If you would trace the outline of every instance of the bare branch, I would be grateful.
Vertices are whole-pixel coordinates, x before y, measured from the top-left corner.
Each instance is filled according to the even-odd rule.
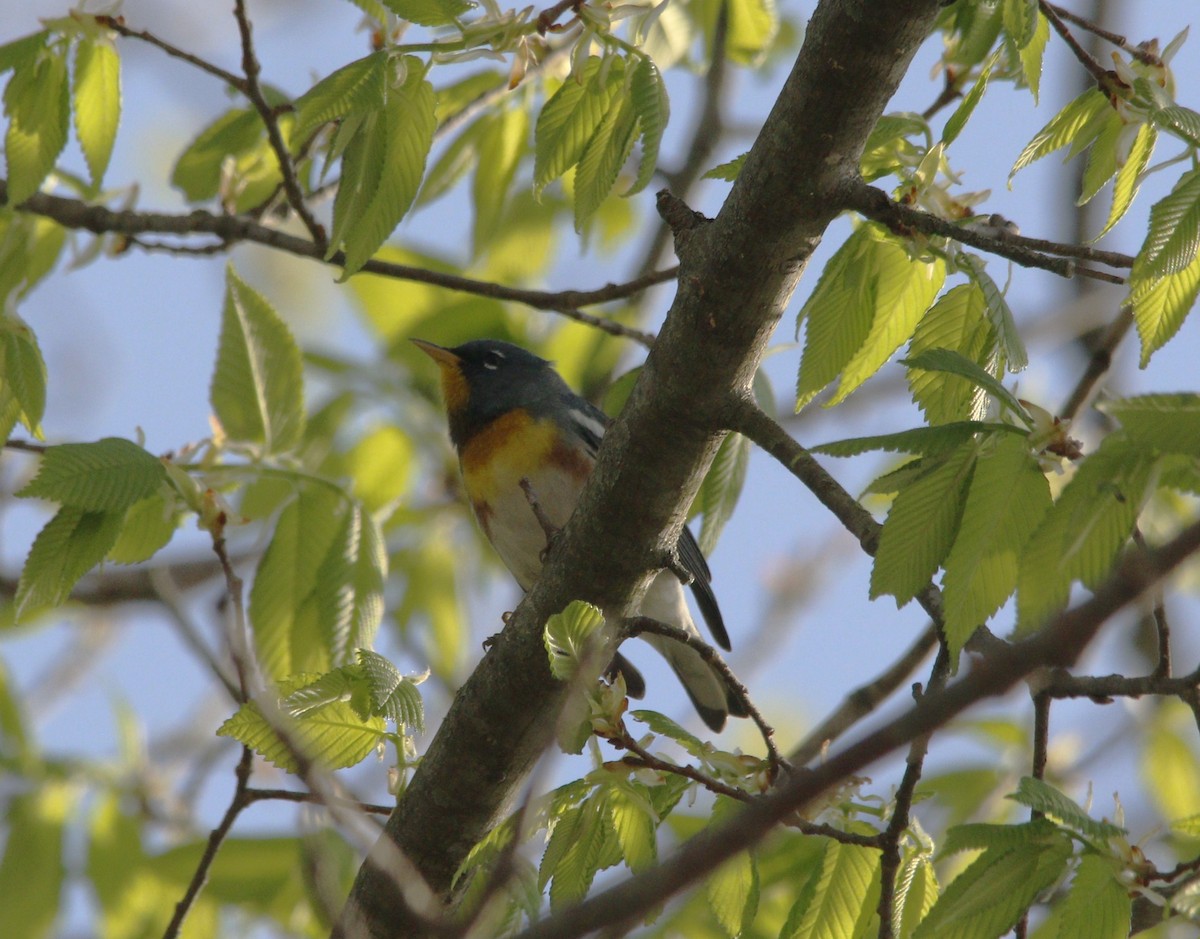
[[[143,41],[160,49],[170,56],[185,62],[225,82],[243,94],[248,94],[248,87],[245,79],[181,49],[157,37],[145,30],[139,31],[127,26],[123,16],[98,15],[94,18],[98,24],[110,29],[124,37],[137,39]]]

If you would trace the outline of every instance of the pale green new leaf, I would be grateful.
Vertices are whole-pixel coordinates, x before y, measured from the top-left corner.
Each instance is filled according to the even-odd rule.
[[[794,929],[783,933],[791,939],[850,939],[859,935],[860,926],[874,911],[878,890],[880,856],[878,851],[830,840],[826,843],[821,867],[811,898],[803,896],[788,918]]]
[[[51,170],[67,141],[70,111],[67,65],[62,55],[46,49],[36,59],[26,59],[18,65],[4,92],[4,110],[9,119],[5,140],[5,156],[7,168],[7,203],[17,205],[36,193]]]
[[[472,188],[474,212],[472,242],[475,255],[481,254],[496,232],[502,219],[512,181],[525,150],[528,133],[528,117],[524,107],[501,109],[492,115],[481,134],[479,148],[484,157],[477,162]]]
[[[430,27],[454,24],[457,19],[476,5],[468,0],[381,0],[382,4],[403,19],[416,24]]]
[[[945,560],[943,591],[946,636],[953,661],[974,631],[1000,607],[1017,586],[1021,552],[1052,503],[1048,482],[1029,450],[1028,441],[1019,436],[999,436],[989,452],[981,453],[977,461],[954,545]]]
[[[387,569],[387,558],[382,535],[374,518],[357,503],[342,506],[339,529],[316,575],[318,585],[316,591],[317,609],[322,631],[326,634],[332,663],[338,665],[348,662],[353,649],[370,647],[383,613],[383,587]]]
[[[918,324],[909,347],[908,361],[918,360],[924,352],[934,349],[952,349],[990,373],[997,355],[995,333],[987,314],[987,304],[982,292],[973,280],[949,290],[940,297]],[[987,395],[981,387],[965,378],[939,371],[927,371],[909,366],[907,379],[915,403],[921,408],[930,424],[982,419],[987,409]]]
[[[35,60],[51,35],[50,30],[42,30],[13,40],[0,46],[0,75],[10,70],[19,69]]]
[[[75,506],[63,506],[38,534],[33,543],[21,574],[16,593],[16,616],[18,620],[38,610],[57,606],[65,602],[77,581],[92,568],[101,562],[115,543],[121,527],[124,512],[87,511]]]
[[[189,201],[199,202],[214,198],[220,192],[226,157],[239,156],[250,152],[263,143],[264,129],[258,114],[250,107],[229,111],[210,124],[191,142],[178,159],[172,171],[171,184],[181,190]]]
[[[54,927],[59,916],[66,873],[64,858],[64,835],[76,799],[67,783],[58,781],[44,781],[34,790],[7,797],[4,815],[4,826],[7,832],[4,855],[0,862],[0,895],[4,898],[2,919],[6,935],[23,939],[47,939],[57,933]]]
[[[986,271],[982,259],[965,253],[960,256],[960,260],[982,292],[986,303],[986,308],[1008,371],[1016,373],[1028,366],[1028,356],[1014,320],[1013,314],[1002,292]]]
[[[1071,842],[1064,833],[1051,832],[1041,839],[1007,849],[989,849],[947,886],[927,916],[914,933],[914,939],[978,939],[1001,936],[1009,930],[1040,893],[1061,876],[1072,853]]]
[[[597,57],[590,57],[581,71],[566,80],[543,107],[535,126],[534,193],[539,194],[550,183],[578,163],[588,143],[608,112],[610,102],[620,82],[624,66],[623,60],[613,59],[607,62]]]
[[[658,156],[661,140],[669,119],[669,101],[665,85],[657,67],[650,58],[644,57],[639,60],[632,73],[630,93],[633,106],[638,122],[638,132],[641,143],[641,153],[636,179],[623,195],[630,196],[643,190],[653,177],[658,161]]]
[[[292,136],[300,142],[318,126],[327,122],[382,106],[385,94],[388,59],[387,52],[379,51],[354,61],[340,68],[319,82],[295,101],[296,120]]]
[[[912,259],[902,246],[890,240],[876,242],[871,266],[872,276],[869,283],[863,285],[869,292],[868,302],[873,309],[870,328],[861,345],[844,365],[837,389],[826,406],[831,407],[841,402],[879,369],[902,344],[910,339],[919,321],[929,308],[943,285],[945,277],[945,264],[939,257],[928,261]]]
[[[959,135],[982,98],[987,86],[992,68],[998,59],[999,51],[996,51],[986,62],[972,87],[949,118],[944,126],[941,140],[944,145],[949,146]],[[1005,10],[1007,19],[1008,7],[1016,4],[1024,4],[1027,0],[1008,0]]]
[[[1087,851],[1082,857],[1065,901],[1059,907],[1060,923],[1056,939],[1126,939],[1130,933],[1132,906],[1130,887],[1119,879],[1117,870],[1112,859]]]
[[[118,539],[108,554],[108,560],[122,564],[139,563],[149,559],[170,541],[176,531],[179,520],[174,498],[169,498],[167,494],[170,490],[160,488],[157,492],[134,503],[125,514]]]
[[[14,316],[0,317],[0,439],[6,439],[18,420],[33,436],[41,437],[41,420],[44,413],[46,397],[46,367],[35,335],[23,321]]]
[[[1104,840],[1123,836],[1127,833],[1125,829],[1105,821],[1099,821],[1092,818],[1075,802],[1063,793],[1042,780],[1031,777],[1023,777],[1019,782],[1017,791],[1006,797],[1047,816],[1091,839]]]
[[[1044,819],[1035,819],[1028,822],[1009,825],[986,823],[970,823],[952,826],[947,832],[939,852],[939,857],[944,858],[963,851],[984,850],[1008,851],[1015,847],[1045,842],[1058,836],[1058,828],[1054,823]],[[989,779],[994,781],[995,775],[989,775]]]
[[[1141,180],[1157,142],[1157,132],[1153,125],[1147,124],[1139,128],[1130,150],[1119,168],[1113,188],[1113,200],[1107,221],[1095,240],[1104,236],[1127,212],[1138,192]]]
[[[989,436],[1008,433],[1024,435],[1020,429],[1006,424],[975,421],[962,421],[930,426],[924,426],[889,434],[847,439],[814,446],[810,451],[838,457],[849,457],[876,450],[932,456],[954,449],[976,435]]]
[[[701,740],[683,728],[673,720],[657,712],[648,710],[634,710],[629,713],[630,717],[647,725],[653,733],[666,737],[678,743],[688,752],[695,756],[699,756],[705,752],[707,746]]]
[[[417,687],[417,680],[406,678],[385,657],[366,649],[357,649],[357,656],[359,665],[368,683],[372,712],[412,731],[421,732],[424,728],[424,718],[423,703]]]
[[[727,936],[734,939],[742,934],[752,920],[758,889],[758,871],[753,855],[749,852],[740,852],[716,868],[706,882],[705,889],[708,905]]]
[[[1167,453],[1176,453],[1200,458],[1200,395],[1192,393],[1164,393],[1138,396],[1101,402],[1098,406],[1103,412],[1118,420],[1130,438],[1146,448]]]
[[[1036,106],[1039,100],[1040,85],[1045,49],[1049,40],[1050,30],[1048,19],[1038,12],[1034,32],[1028,44],[1021,49],[1019,55],[1024,79],[1032,94]]]
[[[1140,367],[1145,368],[1153,354],[1176,334],[1195,303],[1200,290],[1200,251],[1188,265],[1178,272],[1159,276],[1145,273],[1136,261],[1131,275],[1129,303],[1133,306],[1135,322],[1141,344]]]
[[[549,658],[550,669],[555,678],[566,680],[571,677],[587,655],[592,637],[604,622],[603,614],[595,607],[583,601],[573,600],[564,610],[549,617],[544,630],[544,642]]]
[[[1194,169],[1182,175],[1168,195],[1153,205],[1150,211],[1149,232],[1135,261],[1138,278],[1178,274],[1194,262],[1200,242],[1200,169]]]
[[[707,179],[718,179],[732,182],[739,174],[744,163],[747,154],[743,153],[734,159],[718,165],[707,171],[702,178]]]
[[[575,229],[580,233],[615,186],[620,171],[629,157],[635,141],[638,121],[632,100],[627,93],[620,93],[615,97],[601,122],[587,143],[577,165],[575,175]]]
[[[1101,129],[1089,150],[1081,182],[1081,192],[1076,202],[1077,207],[1087,204],[1116,172],[1118,168],[1119,148],[1127,125],[1120,114],[1113,109],[1101,112],[1098,122]]]
[[[724,527],[732,515],[742,491],[748,466],[751,448],[749,440],[740,434],[730,432],[724,439],[701,485],[694,507],[704,514],[698,541],[702,552],[707,556],[714,550]]]
[[[1152,111],[1151,117],[1155,124],[1184,141],[1193,147],[1200,147],[1200,113],[1185,107],[1177,105],[1172,105]]]
[[[743,65],[754,66],[761,63],[779,29],[779,19],[775,0],[733,0],[728,7],[728,18],[725,53],[733,61]],[[709,51],[710,55],[722,53]]]
[[[566,827],[561,823],[556,827],[546,854],[548,858],[555,841],[566,837],[570,839],[550,873],[552,877],[549,894],[551,911],[555,911],[578,902],[585,897],[606,853],[606,840],[611,836],[615,842],[616,837],[609,826],[602,804],[603,798],[598,793],[573,811],[574,824]],[[541,871],[539,876],[544,882],[546,871]]]
[[[1003,18],[1004,28],[1018,50],[1023,50],[1033,39],[1036,29],[1039,15],[1038,4],[1037,0],[1004,0]]]
[[[110,159],[121,114],[120,60],[117,51],[109,41],[82,37],[77,45],[74,67],[74,117],[77,136],[88,166],[93,186],[99,188]]]
[[[248,612],[260,664],[267,676],[279,680],[299,671],[324,673],[334,665],[330,644],[331,632],[321,620],[321,611],[332,605],[327,595],[338,592],[339,585],[320,581],[319,573],[344,528],[345,509],[341,497],[325,487],[305,487],[281,513],[270,542],[258,566],[250,593]]]
[[[1028,426],[1032,426],[1032,420],[1017,398],[998,380],[975,362],[953,349],[931,348],[900,362],[911,369],[942,372],[960,377],[989,394],[1003,405],[1016,417],[1020,419]]]
[[[234,440],[261,444],[266,453],[286,452],[301,443],[304,425],[303,375],[300,352],[287,326],[264,297],[244,282],[230,265],[227,269],[227,283],[217,358],[210,387],[210,401],[226,435]]]
[[[419,207],[432,202],[448,193],[480,158],[482,141],[490,126],[490,117],[486,113],[469,125],[446,146],[426,173],[415,203]]]
[[[1103,109],[1110,107],[1108,100],[1098,89],[1093,87],[1084,92],[1068,104],[1038,132],[1018,157],[1009,175],[1010,185],[1013,176],[1022,168],[1067,145],[1078,143],[1081,133]]]
[[[153,494],[167,479],[162,463],[138,445],[125,439],[109,437],[93,443],[60,445],[47,448],[43,456],[36,476],[17,494],[22,497],[41,498],[92,511],[123,511],[139,501]]]
[[[627,785],[613,785],[605,790],[605,806],[626,864],[631,872],[638,873],[651,867],[657,859],[656,834],[658,820],[641,784],[634,783]]]
[[[405,56],[405,82],[388,90],[384,108],[368,116],[346,149],[342,166],[343,176],[335,203],[331,253],[341,244],[345,253],[343,278],[358,271],[383,244],[409,209],[419,189],[436,127],[434,91],[424,76],[424,65],[417,57]]]
[[[975,442],[968,442],[940,461],[936,466],[899,492],[882,527],[871,575],[870,596],[874,599],[885,594],[894,596],[899,607],[904,605],[929,584],[952,546],[958,529],[978,450]]]
[[[305,684],[281,698],[279,705],[282,711],[292,718],[299,718],[335,702],[349,702],[360,719],[371,715],[364,676],[357,666],[344,666],[313,678]]]
[[[910,939],[938,898],[939,884],[933,865],[927,856],[917,855],[907,859],[897,874],[897,886],[893,922],[893,931],[898,939]]]
[[[217,730],[217,734],[238,740],[281,769],[294,772],[298,767],[297,757],[289,743],[293,744],[307,758],[328,769],[336,769],[356,765],[377,746],[386,730],[385,722],[379,717],[361,718],[348,701],[336,701],[316,709],[298,719],[290,719],[281,711],[268,718],[258,703],[252,701],[245,704]],[[284,697],[317,679],[316,675],[301,673],[280,684],[279,691]],[[287,743],[274,728],[273,721],[286,731]]]
[[[1106,578],[1118,553],[1127,540],[1147,495],[1155,457],[1121,433],[1110,434],[1096,451],[1079,463],[1075,473],[1028,543],[1021,560],[1018,588],[1018,630],[1024,634],[1041,626],[1047,616],[1066,606],[1071,583],[1076,579],[1093,588]]]

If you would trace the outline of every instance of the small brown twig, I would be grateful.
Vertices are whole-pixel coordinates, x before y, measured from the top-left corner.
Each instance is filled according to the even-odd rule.
[[[553,540],[559,534],[559,529],[549,518],[546,514],[529,479],[523,477],[518,483],[524,493],[527,501],[546,538],[546,550],[548,550]]]
[[[135,30],[127,26],[123,16],[101,15],[94,16],[97,24],[114,31],[123,37],[137,39],[159,48],[170,56],[185,62],[227,83],[241,93],[246,94],[248,90],[246,80],[239,76],[201,58],[185,51],[163,40],[144,30]]]
[[[247,804],[271,800],[324,805],[331,803],[355,809],[362,812],[383,815],[389,815],[396,807],[350,799],[331,798],[311,792],[304,792],[295,790],[279,789],[247,788],[244,795]]]
[[[1161,58],[1143,46],[1131,44],[1126,37],[1106,29],[1082,16],[1055,4],[1046,3],[1045,5],[1064,21],[1072,23],[1116,46],[1138,61],[1151,66],[1159,66],[1163,64]]]
[[[1106,70],[1075,38],[1060,16],[1057,8],[1045,0],[1039,0],[1039,8],[1054,29],[1065,42],[1075,56],[1096,82],[1101,91],[1110,96],[1114,94],[1119,83],[1115,75]]]
[[[1132,306],[1126,303],[1121,306],[1117,316],[1107,328],[1103,335],[1094,347],[1086,367],[1061,409],[1059,416],[1062,420],[1073,420],[1081,411],[1084,405],[1091,397],[1101,379],[1111,368],[1115,351],[1129,331],[1134,322]]]

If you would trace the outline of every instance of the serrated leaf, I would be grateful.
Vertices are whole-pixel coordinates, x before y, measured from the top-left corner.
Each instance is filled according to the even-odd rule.
[[[1126,939],[1130,934],[1132,903],[1129,887],[1122,882],[1112,860],[1088,851],[1082,857],[1065,901],[1059,906],[1060,924],[1056,939]]]
[[[870,597],[874,599],[885,594],[894,596],[899,607],[907,603],[931,582],[954,542],[975,463],[977,445],[968,442],[898,493],[881,530],[871,576]]]
[[[341,664],[349,660],[352,649],[370,647],[383,614],[383,588],[387,570],[387,558],[382,535],[374,518],[356,503],[342,506],[339,528],[316,574],[319,585],[315,595],[322,632],[327,636],[329,653],[334,664]]]
[[[1069,103],[1036,134],[1019,156],[1009,174],[1009,183],[1022,168],[1067,145],[1077,143],[1082,132],[1104,108],[1110,107],[1108,100],[1097,88],[1093,87],[1084,92]]]
[[[206,127],[188,146],[176,161],[171,177],[171,184],[182,191],[189,201],[202,202],[216,197],[220,192],[226,157],[247,154],[264,143],[265,131],[257,112],[249,108],[231,109]]]
[[[548,859],[555,840],[569,837],[569,841],[561,853],[561,859],[553,866],[549,893],[551,910],[555,911],[578,902],[586,895],[598,870],[608,830],[601,812],[601,798],[595,795],[573,811],[574,824],[566,827],[561,823],[556,827],[546,854]],[[543,872],[539,879],[546,880]]]
[[[897,874],[897,884],[893,923],[893,931],[899,939],[909,939],[937,900],[939,889],[936,873],[927,856],[920,855],[907,858]]]
[[[1003,15],[1004,28],[1018,50],[1023,50],[1034,37],[1039,13],[1037,0],[1004,0]]]
[[[914,939],[979,939],[984,936],[1000,937],[1010,929],[1041,892],[1061,876],[1072,853],[1070,840],[1063,833],[1051,832],[1042,839],[1006,849],[987,850],[947,886],[927,916],[914,933]]]
[[[623,65],[620,59],[611,60],[607,68],[603,68],[604,60],[594,56],[589,58],[581,71],[567,79],[545,104],[535,125],[534,193],[539,194],[551,182],[577,164],[591,138],[604,119],[618,84]]]
[[[1135,322],[1141,344],[1140,367],[1145,368],[1153,354],[1170,340],[1178,331],[1195,303],[1200,290],[1200,252],[1180,271],[1162,276],[1148,274],[1141,270],[1136,260],[1130,279],[1129,302],[1133,308]]]
[[[1120,115],[1114,110],[1101,112],[1099,123],[1101,129],[1089,150],[1081,182],[1081,192],[1076,202],[1077,207],[1087,204],[1118,170],[1118,149],[1127,125]]]
[[[1036,106],[1039,102],[1040,83],[1045,49],[1049,39],[1050,29],[1048,20],[1039,12],[1036,17],[1036,23],[1034,32],[1028,44],[1021,49],[1019,55],[1024,79],[1032,94]]]
[[[74,67],[74,113],[76,133],[90,173],[93,186],[99,188],[110,159],[120,119],[121,107],[120,59],[115,47],[105,39],[94,39],[84,36],[77,43]]]
[[[261,444],[266,453],[286,452],[301,443],[304,426],[303,381],[301,355],[289,329],[264,297],[244,282],[230,264],[227,268],[227,280],[217,358],[210,388],[210,401],[226,435],[235,440]]]
[[[343,768],[357,764],[375,749],[386,729],[384,721],[377,717],[360,718],[350,703],[345,701],[330,703],[294,721],[281,712],[268,719],[257,702],[252,701],[245,704],[217,730],[217,735],[233,738],[249,747],[269,762],[286,771],[296,771],[298,762],[293,746],[306,757],[329,769]],[[280,694],[285,697],[319,677],[311,674],[299,674],[279,685]],[[288,742],[284,742],[271,721],[284,725]]]
[[[383,104],[388,64],[388,54],[380,50],[337,69],[295,100],[296,120],[293,135],[296,140],[302,141],[317,127],[327,122],[342,118],[351,113],[364,113]]]
[[[25,323],[15,316],[0,317],[0,439],[6,439],[18,421],[35,437],[41,437],[41,420],[44,414],[46,397],[46,366],[35,336]]]
[[[740,852],[716,868],[706,881],[705,891],[708,904],[718,922],[731,939],[741,935],[753,917],[747,915],[757,894],[758,882],[758,871],[751,852]]]
[[[1022,777],[1018,785],[1018,790],[1006,797],[1049,817],[1089,838],[1104,840],[1123,836],[1127,833],[1125,829],[1110,823],[1093,819],[1076,803],[1062,792],[1043,781],[1032,777]]]
[[[665,84],[657,67],[649,57],[642,57],[633,70],[630,92],[632,104],[638,123],[638,132],[641,143],[641,153],[636,179],[623,195],[630,196],[643,190],[653,177],[657,164],[661,140],[669,119],[670,108]]]
[[[1147,124],[1140,127],[1129,152],[1119,168],[1113,188],[1113,199],[1108,218],[1103,228],[1094,240],[1098,240],[1123,218],[1136,196],[1140,185],[1141,179],[1156,145],[1157,133],[1152,125]]]
[[[666,737],[680,744],[685,750],[693,755],[699,755],[705,751],[706,745],[698,738],[664,715],[654,711],[641,709],[631,711],[629,716],[647,725],[653,733]]]
[[[359,664],[368,682],[373,712],[411,731],[421,733],[424,729],[424,718],[423,703],[415,680],[406,678],[385,657],[366,649],[358,649],[357,654]]]
[[[1140,278],[1178,274],[1194,262],[1200,242],[1200,169],[1193,169],[1181,176],[1170,193],[1151,207],[1150,214],[1149,232],[1135,261],[1135,268]]]
[[[47,781],[31,791],[10,796],[5,811],[6,849],[0,862],[0,896],[4,897],[4,925],[6,934],[34,939],[52,936],[59,916],[67,870],[64,860],[64,838],[74,799],[68,784],[60,781]]]
[[[102,560],[115,543],[121,527],[123,512],[86,511],[76,506],[64,506],[42,529],[35,539],[25,563],[17,588],[15,618],[19,620],[38,610],[57,606],[65,602],[77,581]]]
[[[994,369],[997,352],[995,334],[986,311],[986,302],[981,290],[972,280],[951,289],[940,297],[918,324],[909,347],[908,357],[910,361],[931,349],[953,349],[983,369]],[[921,408],[930,424],[982,419],[987,410],[987,396],[982,388],[966,379],[942,372],[932,372],[910,367],[906,376],[915,403]]]
[[[1075,474],[1046,515],[1026,547],[1021,562],[1018,589],[1018,630],[1022,635],[1040,626],[1047,616],[1066,605],[1071,584],[1075,579],[1095,587],[1106,578],[1116,557],[1129,537],[1148,492],[1154,456],[1119,433],[1107,437],[1098,450],[1079,463]]]
[[[1200,147],[1200,113],[1185,107],[1177,105],[1172,105],[1152,111],[1151,118],[1155,124],[1194,147]]]
[[[871,888],[874,883],[877,898],[880,857],[879,851],[829,840],[826,844],[821,867],[811,898],[803,896],[788,920],[801,913],[793,930],[786,933],[790,939],[847,939],[859,934],[858,927],[863,919],[874,911]]]
[[[592,637],[604,625],[604,617],[600,610],[584,601],[573,600],[564,610],[549,617],[544,630],[544,643],[548,654],[551,673],[559,680],[567,680],[571,678],[590,650]]]
[[[335,201],[331,254],[341,244],[345,254],[343,278],[351,276],[378,250],[407,212],[418,192],[435,130],[435,97],[432,87],[425,78],[423,62],[412,56],[405,56],[406,77],[403,84],[389,89],[383,109],[368,115],[346,148],[342,164],[342,178]]]
[[[472,189],[474,210],[474,222],[472,234],[473,253],[477,256],[481,254],[499,228],[514,176],[525,151],[528,129],[528,117],[523,107],[502,109],[491,116],[480,138],[480,151],[487,155],[477,163]]]
[[[1028,426],[1032,427],[1032,419],[1016,397],[1004,385],[988,372],[956,350],[941,348],[930,348],[900,362],[909,368],[948,373],[960,377],[989,394]]]
[[[747,153],[743,153],[732,160],[717,165],[703,174],[702,179],[718,179],[733,182],[738,176],[746,159]]]
[[[124,515],[120,535],[108,555],[108,560],[122,564],[139,563],[149,559],[169,542],[175,533],[178,523],[178,518],[173,499],[168,499],[161,487],[152,495],[133,504]]]
[[[656,839],[657,819],[653,807],[639,785],[635,787],[613,786],[608,788],[605,797],[606,807],[626,864],[632,872],[638,873],[651,867],[657,859]]]
[[[34,59],[27,59],[19,63],[3,94],[4,108],[9,120],[5,138],[5,155],[7,167],[7,200],[10,205],[18,205],[36,193],[54,166],[67,140],[70,110],[66,62],[62,55],[47,49]]]
[[[282,697],[279,703],[281,710],[291,718],[302,717],[328,705],[339,702],[350,703],[359,719],[367,717],[371,712],[365,700],[367,691],[366,682],[361,670],[356,666],[343,666],[316,677]]]
[[[1056,824],[1045,819],[1035,819],[1031,821],[1010,825],[987,823],[971,823],[952,826],[947,832],[938,854],[941,859],[964,851],[979,850],[997,850],[1002,852],[1021,846],[1046,842],[1060,836]],[[995,779],[993,774],[989,779]]]
[[[10,70],[19,69],[36,60],[39,52],[44,49],[51,34],[49,30],[41,30],[0,45],[0,75]]]
[[[1148,449],[1191,456],[1200,456],[1200,395],[1192,393],[1166,393],[1143,395],[1120,399],[1112,399],[1098,404],[1101,410],[1120,422],[1125,432],[1132,440]]]
[[[616,94],[603,119],[587,143],[576,167],[575,178],[575,230],[582,233],[587,223],[614,188],[621,169],[630,155],[636,138],[637,118],[630,97],[626,94]]]
[[[1011,310],[1002,292],[985,270],[983,261],[972,255],[963,253],[959,260],[969,271],[971,276],[982,292],[986,303],[986,308],[1008,371],[1014,373],[1022,370],[1028,366],[1028,356],[1018,330]]]
[[[932,456],[954,449],[976,435],[1023,434],[1020,429],[1006,424],[975,421],[962,421],[930,426],[924,426],[889,434],[847,439],[814,446],[810,451],[837,457],[849,457],[876,450]]]
[[[971,88],[948,119],[943,129],[941,140],[944,145],[949,146],[959,135],[982,98],[989,80],[991,70],[999,56],[998,50],[989,57]],[[1027,0],[1007,0],[1005,10],[1007,20],[1008,7],[1016,3],[1025,4]]]
[[[977,627],[986,621],[1016,589],[1021,552],[1052,503],[1048,482],[1030,452],[1028,441],[1018,436],[998,436],[992,449],[978,457],[955,542],[946,558],[943,591],[946,636],[953,661]]]
[[[755,66],[761,64],[779,29],[779,17],[774,0],[738,0],[729,5],[725,53],[733,61],[742,65]],[[710,44],[709,57],[720,52],[713,53],[711,46],[715,33],[715,16],[714,22],[706,25],[706,37]]]
[[[749,440],[739,434],[731,432],[723,440],[702,483],[694,507],[704,514],[698,541],[702,554],[709,555],[714,550],[723,528],[731,517],[739,499],[744,485],[751,449]]]
[[[418,207],[428,204],[448,193],[480,158],[482,139],[489,126],[489,116],[485,114],[469,125],[445,147],[425,175],[415,203]]]
[[[58,445],[46,448],[36,476],[17,494],[22,497],[47,499],[91,511],[123,511],[139,501],[153,494],[167,479],[161,462],[135,443],[121,438],[105,438],[95,443]]]
[[[467,0],[381,0],[382,4],[403,19],[416,24],[426,26],[440,26],[452,24],[475,5]]]

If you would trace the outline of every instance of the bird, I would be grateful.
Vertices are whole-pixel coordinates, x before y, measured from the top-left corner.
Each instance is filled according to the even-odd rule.
[[[549,534],[566,525],[594,463],[610,420],[605,413],[571,390],[550,362],[513,343],[489,339],[471,340],[450,349],[419,338],[411,341],[437,364],[452,444],[457,453],[464,488],[478,524],[523,591],[529,591],[540,574]],[[695,649],[668,637],[644,632],[643,637],[667,660],[705,724],[716,733],[724,728],[727,716],[747,717],[747,709],[718,670]],[[691,578],[696,602],[717,644],[726,651],[732,647],[711,584],[711,571],[691,531],[684,526],[678,545],[678,557]],[[679,627],[699,637],[678,575],[664,569],[655,575],[635,613]],[[618,652],[608,672],[624,674],[630,697],[642,697],[646,685],[634,666]]]

